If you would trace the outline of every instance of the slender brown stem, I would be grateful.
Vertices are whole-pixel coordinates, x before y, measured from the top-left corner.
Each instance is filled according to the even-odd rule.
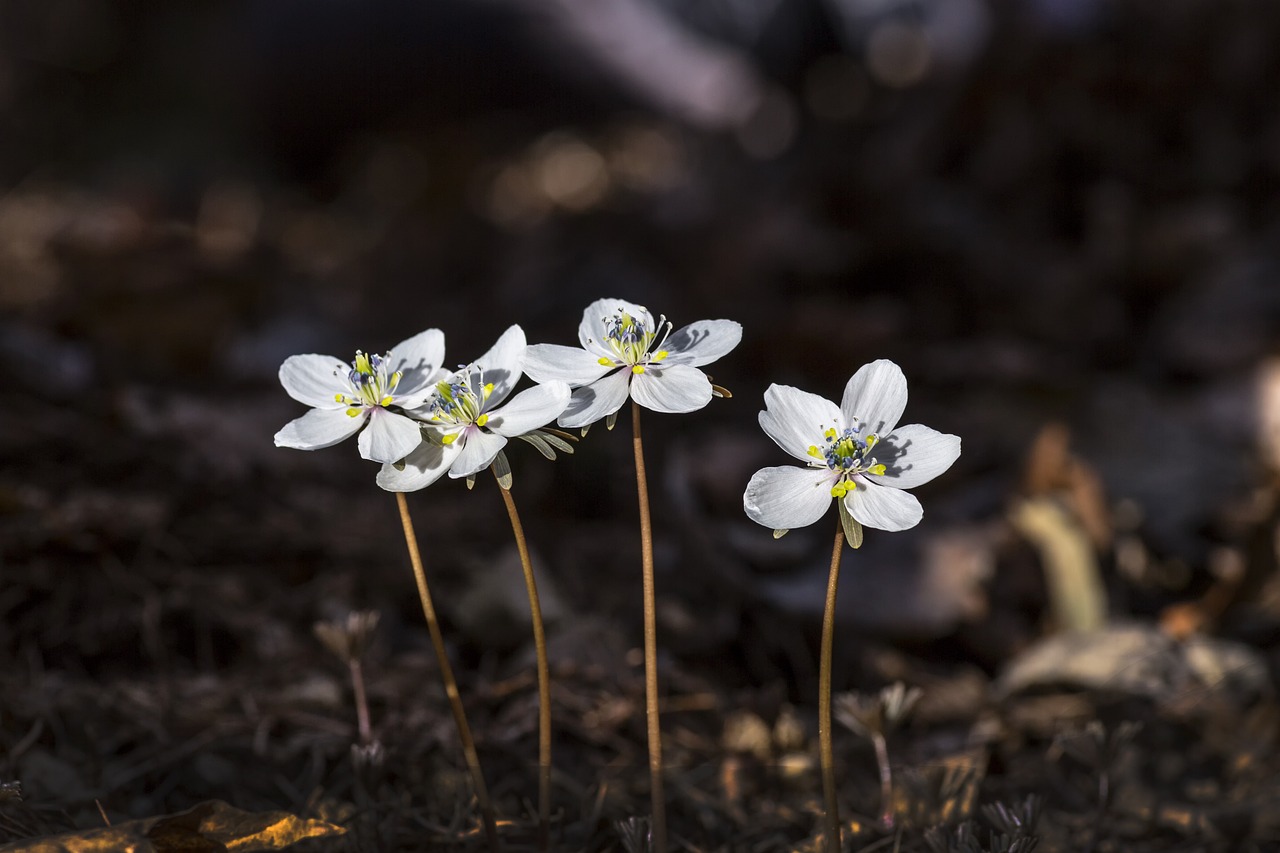
[[[551,728],[551,702],[549,668],[543,619],[535,577],[521,521],[512,494],[498,483],[510,520],[522,566],[530,605],[535,645],[539,700],[539,769],[538,802],[539,814],[538,849],[545,853],[549,848],[550,785],[552,739]]]
[[[875,750],[880,778],[881,788],[881,825],[887,829],[893,828],[895,820],[894,815],[892,793],[892,779],[886,740],[883,734],[873,732],[872,739]]]
[[[840,562],[845,537],[842,523],[838,520],[829,574],[823,620],[821,642],[819,684],[819,725],[820,763],[824,790],[826,847],[828,853],[838,853],[840,849],[840,823],[836,787],[832,733],[832,658],[835,612]]]
[[[652,819],[652,850],[656,853],[667,853],[666,815],[662,771],[663,766],[659,712],[656,630],[656,604],[651,520],[641,432],[640,407],[632,401],[633,442],[640,517],[642,557],[646,707],[651,785]]]
[[[353,657],[349,662],[349,666],[355,700],[357,715],[359,743],[366,746],[372,741],[370,719],[361,660],[357,657]]]
[[[495,813],[487,791],[471,732],[446,650],[428,587],[416,538],[404,493],[397,491],[396,496],[405,537],[423,610],[451,709],[480,807],[490,853],[497,853],[503,848],[497,833]]]

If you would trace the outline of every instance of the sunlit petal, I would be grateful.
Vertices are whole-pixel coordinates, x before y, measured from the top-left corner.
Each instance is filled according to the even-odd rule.
[[[831,472],[824,469],[810,469],[791,466],[782,466],[762,469],[751,478],[744,494],[744,510],[750,519],[772,529],[793,529],[810,525],[820,519],[831,505],[832,497],[830,492]]]

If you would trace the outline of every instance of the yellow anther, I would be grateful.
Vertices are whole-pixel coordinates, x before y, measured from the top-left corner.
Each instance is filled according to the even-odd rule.
[[[664,359],[669,355],[669,351],[664,350],[660,350],[651,356],[651,361],[660,361]]]
[[[607,357],[600,357],[597,362],[602,366],[611,366],[615,363],[613,360]]]
[[[483,396],[487,399],[492,392],[494,388],[494,383],[486,383],[483,387]]]
[[[457,433],[452,433],[443,435],[440,440],[442,445],[446,446],[452,444],[457,438]]]
[[[636,364],[631,368],[632,374],[643,374],[645,371],[645,366]]]
[[[870,434],[865,438],[866,449],[870,450],[877,442],[878,444],[879,438],[874,434]]]
[[[344,403],[346,402],[345,394],[337,393],[334,397],[335,402]]]
[[[391,405],[394,399],[393,395],[386,395],[379,401],[379,405],[385,407]]]
[[[488,420],[488,414],[481,414],[475,421],[476,425],[481,427],[485,426]]]
[[[885,464],[877,464],[870,467],[866,470],[870,473],[876,475],[884,475],[887,471]]]
[[[356,407],[352,406],[346,410],[346,414],[350,417],[355,417],[359,415],[363,412],[363,407]]]
[[[832,441],[837,435],[835,428],[830,428],[824,432],[824,437]]]
[[[808,454],[816,458],[820,459],[824,458],[824,455],[816,445],[813,445],[808,448]]]
[[[845,483],[841,482],[831,488],[831,496],[837,498],[843,498],[847,492],[847,487]]]

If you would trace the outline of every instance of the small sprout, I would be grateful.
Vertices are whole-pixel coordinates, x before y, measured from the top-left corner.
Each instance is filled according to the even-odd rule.
[[[1123,721],[1109,733],[1101,721],[1093,719],[1083,728],[1061,733],[1055,738],[1049,756],[1066,754],[1098,774],[1098,804],[1104,811],[1109,803],[1111,775],[1115,764],[1123,750],[1142,729],[1142,724],[1135,721]]]
[[[996,833],[990,834],[985,845],[980,839],[978,829],[972,820],[966,820],[951,830],[941,826],[930,829],[923,835],[931,853],[1031,853],[1038,844],[1038,838],[1033,836],[1011,837]]]
[[[843,694],[835,698],[835,717],[843,724],[855,732],[871,740],[875,749],[881,784],[881,822],[887,828],[894,824],[892,773],[889,760],[886,737],[888,733],[906,719],[923,693],[918,687],[907,688],[902,682],[896,682],[883,688],[874,697],[856,693]]]
[[[1093,720],[1082,728],[1061,733],[1054,738],[1053,751],[1067,755],[1093,770],[1101,772],[1110,769],[1124,748],[1142,730],[1142,724],[1135,721],[1127,721],[1118,725],[1109,734],[1101,721]]]
[[[1044,800],[1036,794],[1030,794],[1018,805],[1010,806],[1002,802],[984,805],[981,810],[984,817],[997,831],[1015,838],[1034,837],[1035,829],[1040,817]]]
[[[653,841],[651,823],[649,819],[644,817],[631,817],[624,820],[615,821],[615,828],[618,833],[623,848],[626,853],[650,853],[653,848]]]
[[[380,613],[375,610],[351,611],[344,620],[321,621],[314,624],[313,631],[322,644],[341,660],[348,665],[363,658],[380,619]]]
[[[313,627],[314,633],[327,648],[345,662],[349,669],[356,706],[359,740],[360,745],[370,744],[372,740],[371,723],[363,674],[362,659],[367,649],[380,618],[377,610],[351,612],[344,621],[318,622]]]
[[[872,738],[878,735],[883,737],[907,718],[923,694],[919,687],[907,688],[903,682],[896,682],[883,688],[876,694],[871,696],[855,692],[847,693],[836,697],[835,716],[842,724],[864,737]]]

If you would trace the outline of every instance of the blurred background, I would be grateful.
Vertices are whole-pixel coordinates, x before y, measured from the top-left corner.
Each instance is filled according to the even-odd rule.
[[[536,342],[573,343],[583,307],[600,296],[633,299],[681,324],[721,316],[744,324],[743,344],[709,370],[734,396],[691,416],[645,418],[658,525],[662,642],[673,663],[671,691],[761,690],[761,708],[812,696],[813,648],[834,516],[778,542],[741,515],[741,492],[755,468],[788,461],[754,425],[768,383],[792,384],[834,399],[857,366],[883,356],[904,366],[912,393],[905,419],[963,436],[964,453],[952,472],[918,491],[927,511],[921,527],[846,555],[841,688],[890,679],[916,666],[969,667],[981,682],[1054,627],[1094,627],[1118,617],[1163,625],[1172,636],[1224,631],[1274,666],[1274,476],[1280,469],[1280,5],[1243,0],[423,0],[5,0],[0,3],[0,343],[9,405],[0,419],[0,654],[14,689],[0,703],[6,773],[64,804],[112,786],[96,741],[34,723],[91,695],[106,729],[130,730],[111,754],[152,756],[121,771],[114,808],[136,813],[182,803],[234,776],[237,736],[310,723],[227,699],[199,708],[229,720],[222,759],[186,776],[151,755],[138,714],[207,731],[194,698],[159,712],[121,685],[207,677],[286,692],[258,704],[303,705],[347,725],[342,683],[310,633],[311,622],[363,606],[383,611],[383,657],[431,670],[393,503],[350,443],[316,454],[274,449],[271,435],[303,410],[277,385],[277,367],[290,353],[380,351],[431,325],[445,330],[449,364],[473,360],[512,322]],[[522,445],[511,451],[516,490],[568,660],[635,670],[640,576],[626,420],[614,433],[595,428],[573,456],[550,464]],[[473,492],[444,481],[412,499],[443,617],[467,676],[483,684],[521,669],[528,620],[500,501],[483,478]],[[394,682],[373,690],[376,711],[391,729],[409,713]],[[1021,511],[1040,499],[1058,509],[1047,534]],[[255,789],[249,801],[304,801],[310,792],[297,781],[296,796]]]

